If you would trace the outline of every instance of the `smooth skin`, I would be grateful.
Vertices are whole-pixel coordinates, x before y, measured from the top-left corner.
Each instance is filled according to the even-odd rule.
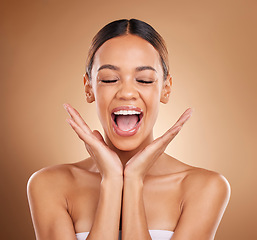
[[[28,198],[37,240],[76,240],[75,233],[84,232],[89,232],[88,240],[111,240],[118,239],[119,229],[122,229],[122,240],[151,240],[148,229],[165,230],[175,231],[171,240],[209,240],[213,239],[230,197],[230,187],[228,181],[221,175],[215,172],[190,166],[164,153],[165,149],[179,132],[192,113],[192,109],[188,108],[171,128],[160,137],[154,140],[153,135],[153,127],[157,117],[160,103],[168,103],[172,82],[170,74],[164,82],[162,68],[158,52],[146,41],[135,35],[128,35],[111,39],[106,42],[97,50],[92,70],[92,80],[84,76],[85,91],[88,103],[95,102],[99,118],[104,130],[104,138],[98,131],[90,129],[76,109],[69,104],[63,104],[70,116],[67,121],[78,136],[85,144],[90,157],[80,162],[70,164],[66,164],[45,168],[33,174],[28,183]],[[115,107],[132,105],[141,108],[144,113],[141,126],[136,134],[129,137],[119,136],[113,129],[111,122],[111,112]]]

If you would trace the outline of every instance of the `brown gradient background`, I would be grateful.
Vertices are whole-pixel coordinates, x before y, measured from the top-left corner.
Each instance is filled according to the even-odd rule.
[[[232,187],[232,194],[230,202],[216,235],[216,240],[257,240],[256,215],[257,194],[256,189],[256,146],[256,125],[257,119],[256,108],[257,79],[256,72],[256,12],[257,8],[256,1],[245,0],[191,1],[148,1],[99,1],[29,0],[17,1],[1,1],[0,19],[1,29],[1,140],[1,239],[35,239],[26,196],[26,183],[32,173],[44,167],[57,164],[80,161],[88,156],[84,145],[65,121],[68,116],[62,105],[65,101],[77,108],[92,129],[101,129],[95,110],[95,105],[86,103],[83,88],[83,78],[86,55],[92,38],[97,31],[108,22],[122,18],[136,18],[146,21],[156,28],[166,41],[169,48],[171,72],[173,76],[173,86],[170,101],[166,106],[162,104],[154,135],[158,136],[171,126],[188,107],[194,108],[193,116],[167,149],[167,153],[186,163],[220,172],[228,179]]]

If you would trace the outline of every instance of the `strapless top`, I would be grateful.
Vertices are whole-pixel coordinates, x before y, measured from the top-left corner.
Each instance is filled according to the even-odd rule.
[[[170,240],[172,236],[174,233],[173,231],[163,230],[149,230],[149,233],[152,239],[153,240]],[[83,232],[79,233],[76,233],[77,240],[85,240],[89,234],[89,232]],[[119,232],[119,240],[121,240],[121,229]]]

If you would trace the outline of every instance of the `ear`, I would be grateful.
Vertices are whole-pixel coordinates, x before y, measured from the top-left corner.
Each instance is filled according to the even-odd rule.
[[[87,73],[85,73],[83,77],[84,77],[84,83],[85,89],[86,99],[88,103],[91,103],[95,101],[95,99],[92,87],[91,80],[90,82],[89,77]]]
[[[163,88],[161,93],[161,97],[160,101],[165,104],[168,103],[171,91],[172,81],[172,77],[170,75],[169,73],[166,79],[163,84]]]

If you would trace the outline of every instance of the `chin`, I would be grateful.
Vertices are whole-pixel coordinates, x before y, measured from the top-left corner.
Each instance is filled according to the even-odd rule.
[[[137,149],[138,149],[139,146],[132,143],[133,144],[125,144],[119,143],[121,144],[117,144],[115,145],[113,144],[115,147],[121,151],[127,151],[125,152],[133,151]]]
[[[146,138],[145,140],[140,136],[135,135],[135,136],[128,137],[116,138],[115,137],[110,139],[111,142],[114,147],[121,151],[132,151],[139,150],[145,146]]]

